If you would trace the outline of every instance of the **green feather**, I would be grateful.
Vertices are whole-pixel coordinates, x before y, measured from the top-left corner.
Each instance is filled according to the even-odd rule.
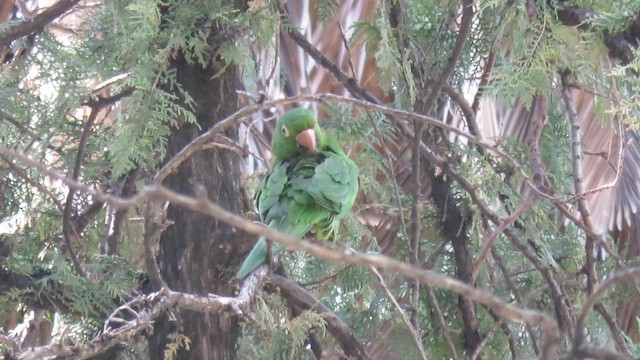
[[[289,111],[278,120],[272,142],[273,166],[258,187],[256,194],[256,206],[263,222],[272,228],[299,239],[306,235],[315,224],[317,238],[323,240],[335,236],[341,220],[349,212],[355,201],[358,191],[358,169],[355,163],[347,157],[337,140],[320,128],[312,112],[304,109],[294,109]],[[264,238],[260,238],[245,260],[237,274],[237,278],[244,278],[267,260],[267,245]],[[299,146],[296,140],[297,135],[308,129],[314,129],[318,148],[316,152],[305,150]],[[285,247],[277,245],[272,250],[273,256],[283,252]]]

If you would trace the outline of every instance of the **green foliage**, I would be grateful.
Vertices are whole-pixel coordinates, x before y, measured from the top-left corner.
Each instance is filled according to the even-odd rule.
[[[164,360],[171,360],[175,359],[178,352],[183,347],[186,351],[190,350],[191,343],[191,339],[185,335],[176,333],[168,334],[168,337],[171,342],[167,343],[166,348],[164,352]]]
[[[28,48],[22,59],[0,68],[0,144],[24,152],[49,168],[71,176],[77,161],[81,166],[78,181],[104,191],[117,191],[133,169],[142,174],[136,186],[143,186],[166,157],[168,140],[176,129],[188,123],[199,131],[202,115],[194,113],[196,99],[209,98],[209,94],[189,94],[181,84],[183,74],[170,65],[177,62],[200,68],[215,64],[216,78],[233,72],[243,81],[241,90],[258,96],[270,80],[287,28],[301,26],[278,16],[279,1],[251,1],[243,12],[214,0],[114,0],[87,7],[88,16],[63,38],[47,28],[30,40],[22,39],[12,44],[12,49]],[[550,111],[539,143],[547,181],[560,201],[574,195],[569,129],[561,94],[560,71],[569,71],[579,88],[597,95],[594,106],[597,116],[611,115],[632,129],[638,129],[640,54],[629,64],[604,63],[603,33],[614,34],[626,28],[640,8],[637,1],[576,0],[564,3],[593,9],[599,15],[589,19],[586,29],[562,25],[550,2],[535,2],[535,16],[529,16],[525,1],[486,0],[476,4],[473,25],[447,85],[471,102],[490,53],[497,55],[484,95],[498,99],[498,107],[519,100],[528,108],[534,96],[542,93]],[[111,208],[95,213],[72,244],[90,278],[79,276],[68,258],[62,235],[63,210],[25,178],[44,185],[63,206],[69,189],[16,162],[17,169],[0,159],[0,222],[11,246],[11,258],[0,261],[1,270],[37,279],[37,289],[9,289],[0,295],[0,312],[25,311],[42,296],[60,306],[55,316],[57,326],[70,328],[69,340],[84,342],[100,332],[105,316],[132,295],[140,277],[143,230],[142,208],[130,208],[123,225],[122,257],[101,255]],[[423,157],[419,222],[419,261],[431,271],[459,278],[460,256],[448,233],[465,240],[467,263],[475,261],[493,227],[475,202],[478,197],[503,221],[526,201],[526,180],[532,178],[530,150],[515,138],[498,133],[490,141],[510,159],[449,136],[442,142],[448,164],[462,177],[471,190]],[[412,121],[341,103],[323,103],[321,124],[334,133],[361,169],[361,194],[353,214],[345,218],[335,242],[322,245],[335,249],[352,248],[365,253],[382,254],[404,261],[411,259],[412,165]],[[431,84],[447,65],[459,34],[460,2],[438,0],[381,1],[372,16],[352,24],[350,46],[365,45],[368,59],[376,63],[375,77],[395,108],[410,111],[427,97]],[[368,267],[329,263],[298,251],[282,259],[290,275],[337,314],[363,343],[375,337],[385,324],[393,326],[387,340],[394,354],[417,359],[416,346],[382,287],[387,287],[409,316],[414,305],[410,281],[382,269],[383,285]],[[578,307],[585,299],[585,232],[564,217],[550,199],[542,196],[508,230],[535,254],[537,261],[562,282],[564,301]],[[236,353],[240,359],[314,359],[306,341],[312,332],[327,348],[339,346],[327,331],[324,316],[310,310],[293,317],[280,294],[260,294],[253,307],[256,316],[245,318]],[[493,251],[480,268],[477,286],[513,304],[555,315],[554,299],[542,274],[511,240],[498,235]],[[441,332],[440,317],[447,323],[460,356],[465,351],[464,324],[457,293],[432,288],[442,314],[437,314],[424,288],[419,295],[417,321],[429,359],[450,357],[450,349]],[[532,336],[523,324],[508,322],[501,326],[485,306],[476,307],[480,335],[490,334],[483,358],[510,358],[509,340],[514,340],[521,358],[534,358]],[[442,94],[432,109],[420,109],[448,124],[457,122],[459,104]],[[312,1],[313,21],[330,25],[342,3],[334,0]],[[612,338],[603,319],[590,315],[586,325],[594,344],[607,344]],[[112,96],[125,95],[100,110],[109,112],[88,128],[92,101],[105,94],[104,83]],[[167,359],[177,358],[180,350],[194,348],[193,340],[177,332],[171,335],[164,354]],[[601,299],[607,310],[628,298],[633,289],[621,286]],[[445,228],[453,213],[439,210],[434,198],[439,195],[462,215],[456,229]],[[85,194],[76,194],[71,204],[73,220],[97,200]],[[313,76],[306,62],[302,80],[279,75],[284,94]],[[613,273],[619,266],[611,257],[595,265],[599,275]],[[82,159],[77,157],[83,132],[89,134]],[[128,345],[132,359],[144,352],[144,346]],[[402,23],[389,18],[396,5],[401,6]],[[477,112],[478,126],[488,126]]]
[[[326,23],[334,14],[335,11],[338,6],[338,0],[321,0],[315,2],[317,15],[322,23]]]
[[[242,14],[218,1],[140,0],[115,0],[96,4],[87,9],[88,14],[67,37],[55,36],[46,31],[38,35],[22,60],[2,68],[3,75],[0,79],[0,143],[18,149],[49,167],[70,177],[77,161],[82,165],[78,180],[104,191],[117,191],[125,175],[134,169],[154,170],[165,157],[168,138],[176,128],[185,124],[199,124],[194,111],[194,99],[204,96],[186,93],[181,84],[181,75],[169,64],[178,60],[196,66],[219,65],[220,73],[232,67],[238,69],[248,89],[255,94],[258,90],[260,65],[255,60],[258,53],[272,49],[279,22],[275,16],[275,1]],[[57,326],[69,329],[68,340],[84,343],[100,332],[104,320],[118,305],[127,300],[138,286],[142,234],[140,229],[132,229],[131,219],[142,213],[140,209],[132,209],[126,216],[122,249],[127,259],[100,255],[100,243],[106,238],[105,221],[111,208],[94,214],[72,245],[90,278],[79,276],[62,249],[62,213],[47,195],[38,191],[3,162],[0,166],[0,218],[3,222],[20,211],[20,223],[12,231],[13,252],[9,261],[0,263],[4,270],[37,278],[38,291],[12,289],[0,295],[3,311],[14,311],[20,306],[28,308],[31,304],[24,301],[41,295],[59,306],[60,314],[56,319]],[[323,333],[324,320],[314,312],[306,312],[285,325],[276,319],[281,331],[274,346],[290,346],[290,335],[294,340],[290,358],[303,354],[310,355],[303,344],[310,329]],[[100,109],[110,114],[99,116],[91,128],[86,127],[91,113],[89,102],[107,94],[125,97]],[[24,172],[29,178],[46,186],[63,204],[68,189],[57,184],[52,185],[40,174],[25,167]],[[165,348],[165,358],[174,358],[179,349],[189,349],[192,340],[177,333]],[[73,219],[97,200],[83,194],[76,194],[70,210]],[[80,138],[88,131],[82,160],[77,157]],[[223,28],[228,31],[210,43],[210,35]],[[278,348],[265,349],[265,354],[276,354]],[[13,46],[29,46],[21,42]],[[102,90],[105,83],[110,92]]]
[[[306,345],[307,338],[310,332],[322,339],[328,336],[325,329],[326,323],[321,314],[311,310],[303,311],[299,316],[284,320],[284,315],[287,309],[278,295],[264,295],[258,298],[255,307],[255,319],[250,323],[245,323],[243,327],[243,335],[239,345],[240,358],[245,359],[313,359],[313,355]]]
[[[612,33],[617,33],[626,29],[634,15],[640,8],[640,4],[632,0],[625,0],[614,3],[605,1],[593,0],[577,0],[575,5],[592,9],[600,16],[591,17],[588,21],[588,24],[599,30],[605,29]]]
[[[625,339],[634,357],[636,358],[640,357],[640,344],[634,343],[633,338],[632,340],[629,336],[625,335]],[[640,324],[640,319],[636,318],[637,325],[638,324]]]
[[[617,67],[612,71],[611,76],[612,86],[619,90],[624,96],[619,99],[611,99],[611,103],[607,104],[610,109],[610,114],[623,123],[627,128],[637,131],[640,127],[640,123],[637,115],[640,110],[640,96],[638,92],[640,89],[640,80],[635,76],[629,76],[629,73],[637,73],[640,69],[640,61],[638,57],[638,50],[633,50],[634,60],[630,63],[624,66]]]

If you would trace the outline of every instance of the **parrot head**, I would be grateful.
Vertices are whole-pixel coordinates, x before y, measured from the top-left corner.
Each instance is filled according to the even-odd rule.
[[[323,134],[313,113],[307,109],[297,108],[287,111],[284,115],[278,119],[272,142],[272,153],[277,161],[292,158],[306,152],[313,153],[318,152],[318,141],[322,139]]]

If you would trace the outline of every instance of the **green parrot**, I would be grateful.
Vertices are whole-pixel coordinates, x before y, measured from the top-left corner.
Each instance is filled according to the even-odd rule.
[[[356,199],[359,186],[358,176],[359,171],[355,163],[347,157],[336,138],[325,132],[319,125],[312,112],[305,109],[298,108],[290,110],[278,119],[272,142],[272,167],[258,187],[255,195],[257,208],[262,221],[269,227],[299,239],[306,235],[315,224],[315,234],[318,239],[323,240],[335,235],[342,219],[350,210]],[[237,274],[237,278],[242,279],[267,261],[268,248],[265,238],[261,237],[246,258]],[[284,251],[285,246],[277,245],[272,250],[272,254],[276,255]]]

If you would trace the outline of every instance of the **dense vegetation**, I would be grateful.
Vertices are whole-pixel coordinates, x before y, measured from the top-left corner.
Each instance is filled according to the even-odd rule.
[[[640,145],[637,134],[640,13],[639,1],[451,1],[443,0],[342,1],[195,0],[29,1],[0,3],[0,344],[7,358],[180,359],[328,359],[595,358],[630,359],[640,356],[638,321],[640,290],[635,282],[640,244]],[[258,225],[252,198],[256,185],[269,165],[269,143],[275,118],[291,107],[311,107],[360,168],[360,196],[334,242],[320,244],[311,237],[299,242]],[[274,274],[265,267],[241,281],[234,274],[259,233],[298,250],[286,253]]]

